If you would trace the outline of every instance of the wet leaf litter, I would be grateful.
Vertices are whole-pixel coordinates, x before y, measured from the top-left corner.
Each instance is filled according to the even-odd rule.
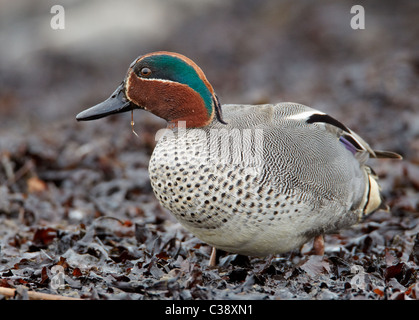
[[[3,154],[4,163],[11,162],[16,173],[29,162],[33,163],[30,170],[8,185],[0,187],[1,231],[1,287],[14,289],[23,286],[31,291],[85,299],[327,299],[418,299],[418,281],[419,245],[418,232],[417,199],[407,196],[415,191],[414,178],[406,169],[400,177],[388,172],[384,182],[393,181],[395,195],[388,199],[393,208],[391,212],[380,211],[353,228],[326,237],[326,252],[324,257],[308,255],[310,244],[299,251],[264,259],[221,253],[216,269],[207,267],[211,248],[187,232],[163,210],[155,199],[148,181],[147,164],[151,149],[147,141],[134,135],[122,118],[111,122],[115,129],[123,134],[113,143],[89,153],[83,151],[90,144],[70,126],[46,141],[41,135],[32,140],[32,147],[22,141],[13,141],[16,147]],[[52,268],[57,265],[62,267],[64,282],[52,289]],[[70,133],[79,145],[60,145]],[[92,135],[99,139],[104,136],[103,127],[97,127]],[[52,162],[49,150],[60,150]],[[3,165],[2,179],[7,178]],[[138,157],[139,149],[144,155]]]

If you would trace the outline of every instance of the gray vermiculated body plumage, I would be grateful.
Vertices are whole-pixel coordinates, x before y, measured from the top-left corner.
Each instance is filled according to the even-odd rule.
[[[203,241],[226,251],[249,255],[264,256],[269,254],[285,252],[297,248],[315,236],[353,225],[361,218],[368,200],[370,187],[369,168],[362,163],[369,157],[356,157],[339,140],[339,129],[329,124],[321,123],[307,123],[308,116],[322,113],[300,104],[281,103],[276,105],[249,106],[245,105],[223,105],[223,116],[227,126],[215,120],[208,127],[197,129],[168,129],[156,146],[149,164],[149,169],[152,187],[161,204],[173,214],[181,224]],[[221,156],[213,151],[221,152]]]

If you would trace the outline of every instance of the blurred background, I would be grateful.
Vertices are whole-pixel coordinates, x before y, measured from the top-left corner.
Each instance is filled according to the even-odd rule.
[[[309,105],[329,113],[357,131],[377,148],[387,148],[401,153],[418,161],[419,105],[419,3],[415,1],[376,1],[363,4],[365,11],[365,30],[353,30],[349,24],[354,15],[349,12],[356,1],[307,1],[203,0],[77,1],[50,1],[0,0],[0,134],[29,135],[41,128],[45,132],[57,123],[70,125],[79,130],[86,126],[106,126],[105,121],[76,124],[75,115],[80,111],[107,98],[122,79],[129,65],[137,56],[156,50],[176,51],[190,57],[203,69],[223,103],[257,103],[291,101]],[[50,9],[58,3],[65,9],[64,29],[52,30],[51,21],[55,15]],[[159,121],[141,111],[135,115],[137,124],[144,117],[149,121]]]
[[[351,20],[354,16],[350,11],[356,1],[308,1],[204,0],[76,1],[14,1],[0,0],[0,150],[9,152],[24,142],[35,145],[41,141],[40,149],[51,157],[58,156],[56,148],[77,139],[74,132],[82,132],[86,140],[112,132],[108,122],[124,123],[117,129],[129,134],[129,113],[89,123],[77,123],[74,118],[77,113],[107,98],[123,78],[130,63],[138,56],[155,50],[165,50],[179,52],[191,58],[203,69],[216,91],[222,103],[259,103],[289,101],[305,104],[326,112],[339,119],[361,135],[377,149],[387,149],[402,153],[415,167],[419,162],[419,27],[417,22],[419,7],[418,1],[379,1],[363,4],[365,11],[365,30],[351,29]],[[154,143],[147,134],[148,129],[155,133],[155,126],[164,126],[164,122],[143,111],[136,111],[134,116],[141,143]],[[52,25],[58,16],[50,10],[56,3],[64,7],[63,29],[53,30]]]

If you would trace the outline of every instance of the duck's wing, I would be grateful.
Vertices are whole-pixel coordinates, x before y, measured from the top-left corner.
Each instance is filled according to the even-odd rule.
[[[327,114],[323,113],[314,113],[309,115],[306,121],[308,123],[324,123],[326,130],[334,133],[342,144],[350,151],[351,151],[358,160],[364,163],[368,157],[379,158],[383,158],[402,159],[402,156],[394,152],[388,151],[376,150],[372,149],[366,141],[339,121]]]

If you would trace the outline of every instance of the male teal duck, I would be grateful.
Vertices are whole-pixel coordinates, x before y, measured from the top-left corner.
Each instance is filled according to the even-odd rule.
[[[214,247],[229,252],[252,256],[264,256],[291,251],[314,238],[315,253],[323,254],[322,235],[353,225],[369,214],[384,207],[376,175],[366,162],[369,157],[402,159],[400,155],[392,152],[374,150],[359,136],[339,121],[322,112],[297,103],[286,103],[255,105],[221,105],[211,85],[200,68],[190,59],[180,54],[161,51],[140,56],[130,66],[124,80],[107,100],[78,114],[76,119],[80,121],[98,119],[111,114],[129,111],[137,108],[146,110],[168,121],[168,126],[159,133],[159,139],[150,160],[149,171],[152,188],[161,205],[169,210],[182,225],[200,239]],[[214,264],[214,249],[210,264]]]

